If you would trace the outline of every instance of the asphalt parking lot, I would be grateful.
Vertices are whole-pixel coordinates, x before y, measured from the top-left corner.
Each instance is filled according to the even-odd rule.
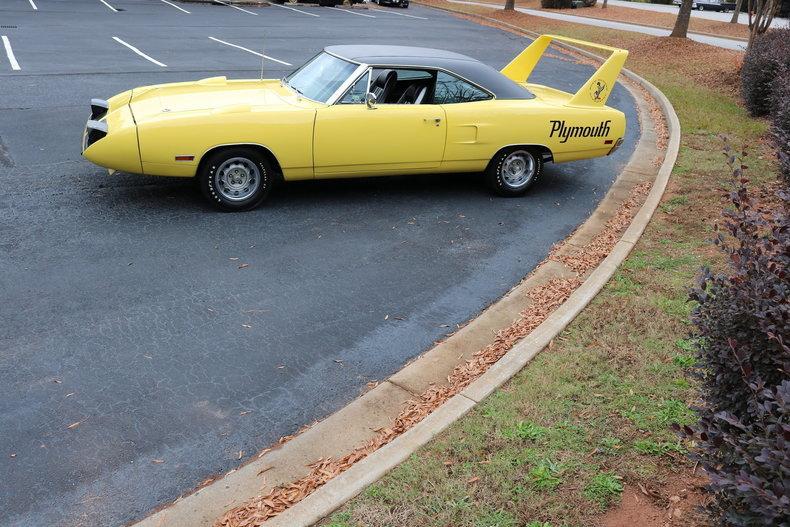
[[[467,54],[500,68],[528,44],[525,39],[425,8],[348,10],[311,7],[237,8],[159,0],[1,0],[0,13],[0,257],[0,525],[123,525],[184,494],[212,475],[224,473],[283,436],[329,414],[359,394],[369,382],[386,377],[503,294],[545,257],[552,244],[566,236],[590,214],[633,149],[639,130],[632,98],[618,85],[608,103],[626,112],[630,126],[624,147],[610,158],[547,167],[543,182],[522,199],[493,198],[476,175],[450,175],[286,184],[265,206],[247,213],[228,215],[212,210],[189,181],[108,174],[79,157],[79,144],[91,97],[106,97],[134,86],[222,75],[239,78],[259,76],[262,57],[265,77],[281,77],[328,44],[367,43],[425,45]],[[591,74],[591,68],[557,56],[540,63],[534,80],[573,92]]]

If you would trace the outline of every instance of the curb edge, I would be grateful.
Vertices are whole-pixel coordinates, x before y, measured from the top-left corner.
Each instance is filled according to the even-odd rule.
[[[583,310],[604,286],[631,251],[641,236],[659,204],[678,156],[681,130],[677,114],[666,96],[651,83],[630,70],[622,69],[623,75],[645,88],[658,104],[666,120],[669,134],[666,153],[649,193],[630,225],[610,253],[558,309],[526,337],[519,342],[467,388],[449,400],[423,420],[394,440],[357,463],[281,514],[263,523],[264,527],[307,527],[323,519],[387,473],[467,413],[479,402],[514,376],[540,352]],[[601,57],[574,46],[562,45],[566,48],[596,60]],[[503,24],[534,38],[540,35],[509,24]],[[501,24],[497,19],[479,17]]]

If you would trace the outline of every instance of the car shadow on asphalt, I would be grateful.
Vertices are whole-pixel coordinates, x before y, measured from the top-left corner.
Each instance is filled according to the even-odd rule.
[[[456,201],[502,199],[494,194],[487,186],[482,173],[455,173],[451,174],[435,174],[284,182],[276,185],[267,201],[255,210],[272,210],[297,207],[307,204],[311,206],[330,206],[334,204],[364,203],[371,200],[406,203],[429,196],[433,199]],[[112,209],[122,214],[124,208],[143,209],[150,213],[191,209],[196,212],[211,212],[215,210],[204,198],[193,179],[154,177],[121,174],[112,183],[102,185],[100,194],[92,193],[88,199],[100,208],[110,205]],[[528,196],[537,197],[543,194],[555,194],[557,187],[569,183],[563,180],[561,172],[546,166],[543,178],[528,192]]]

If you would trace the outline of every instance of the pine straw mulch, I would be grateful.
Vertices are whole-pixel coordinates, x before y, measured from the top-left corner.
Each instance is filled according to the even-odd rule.
[[[632,217],[641,205],[651,186],[651,182],[644,182],[635,186],[629,198],[618,209],[615,215],[607,223],[606,227],[599,233],[582,249],[578,249],[566,254],[560,254],[561,249],[566,246],[566,242],[555,245],[549,255],[549,259],[562,263],[580,276],[595,267],[605,258],[620,239],[621,231],[616,228],[608,228],[611,226],[619,226],[621,230],[629,225]]]
[[[521,313],[515,322],[497,334],[493,343],[480,350],[468,361],[457,366],[448,377],[447,386],[432,386],[417,399],[408,402],[405,409],[395,419],[392,425],[378,430],[369,441],[341,458],[321,458],[307,466],[310,470],[308,475],[293,482],[273,488],[266,494],[253,499],[227,513],[215,523],[215,527],[255,527],[287,510],[357,462],[389,443],[421,421],[449,399],[459,393],[486,371],[515,345],[543,322],[554,310],[560,306],[581,283],[580,277],[595,267],[607,256],[629,224],[650,189],[650,183],[646,182],[634,187],[629,198],[624,202],[598,235],[584,247],[563,256],[558,253],[564,242],[554,247],[547,259],[561,262],[576,273],[576,277],[554,279],[528,292],[530,307]],[[667,135],[666,126],[655,101],[646,96],[655,121],[659,149],[665,149]],[[580,62],[592,62],[588,58],[562,50]],[[434,0],[429,3],[446,3],[441,0]],[[286,442],[290,436],[279,442]]]
[[[544,9],[547,11],[601,19],[659,27],[663,27],[669,29],[673,28],[677,17],[677,13],[665,13],[627,7],[613,6],[609,5],[604,9],[599,4],[591,8],[582,8],[571,10]],[[748,26],[744,24],[731,24],[727,22],[699,18],[692,15],[689,26],[689,31],[712,34],[724,37],[748,38]],[[741,20],[745,20],[746,15],[741,13]]]
[[[517,7],[568,15],[585,17],[673,29],[678,13],[668,13],[628,7],[608,5],[605,9],[601,7],[604,1],[600,0],[595,6],[588,8],[564,9],[556,9],[542,8],[539,0],[519,0],[515,3]],[[748,25],[739,23],[733,24],[727,22],[697,17],[692,14],[689,26],[689,32],[707,33],[723,37],[748,38]],[[479,2],[489,3],[500,8],[504,6],[504,0],[473,0]],[[746,14],[742,13],[739,20],[746,21]]]
[[[633,61],[642,71],[662,71],[669,69],[680,77],[690,79],[697,84],[726,95],[737,96],[739,92],[740,82],[739,74],[744,54],[740,52],[718,48],[687,39],[668,37],[646,37],[629,44],[629,60]]]
[[[444,0],[419,0],[419,3],[455,12],[457,16],[488,26],[511,32],[516,32],[493,21],[499,21],[539,33],[569,34],[569,30],[573,30],[573,36],[628,50],[629,54],[626,67],[633,70],[645,72],[672,71],[687,82],[689,78],[699,85],[729,95],[737,95],[740,83],[739,73],[744,53],[715,47],[687,39],[668,37],[658,37],[589,26],[557,20],[547,19],[514,11],[494,10],[484,7],[450,3]],[[479,16],[494,20],[480,20]]]
[[[372,439],[341,458],[322,458],[309,465],[310,472],[307,476],[288,484],[276,487],[265,495],[256,498],[228,512],[225,516],[215,523],[215,527],[248,527],[259,526],[265,521],[276,516],[303,499],[332,479],[411,428],[452,397],[459,393],[502,357],[517,343],[537,327],[556,309],[560,306],[581,283],[580,277],[556,278],[528,292],[530,307],[522,312],[515,322],[497,334],[493,343],[480,350],[469,360],[457,366],[448,377],[446,386],[432,386],[418,398],[407,403],[406,408],[400,413],[391,426],[378,430]],[[599,264],[611,250],[617,242],[649,190],[650,184],[644,183],[634,187],[630,197],[618,209],[616,213],[606,224],[603,229],[586,247],[579,249],[576,255],[557,257],[555,249],[548,258],[560,260],[581,276]]]

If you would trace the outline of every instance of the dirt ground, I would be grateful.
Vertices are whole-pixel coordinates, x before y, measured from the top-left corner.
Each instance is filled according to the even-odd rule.
[[[701,527],[710,525],[700,510],[707,502],[709,498],[704,489],[706,477],[687,471],[670,476],[663,484],[654,486],[625,486],[620,505],[608,511],[601,519],[601,526],[606,527],[673,527],[677,526],[690,527]]]

